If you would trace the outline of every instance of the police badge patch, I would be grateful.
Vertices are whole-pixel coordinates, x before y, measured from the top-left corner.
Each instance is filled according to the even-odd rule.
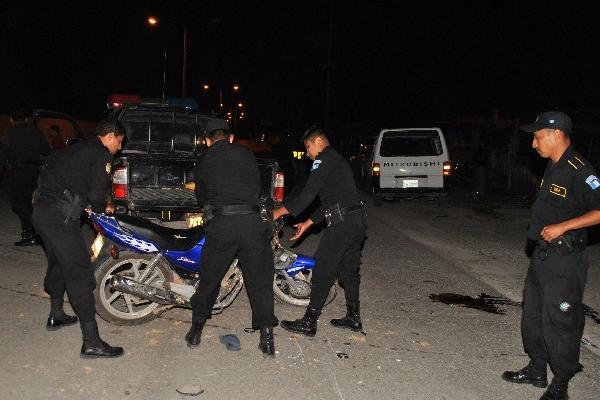
[[[595,175],[591,175],[586,178],[585,182],[590,186],[592,190],[595,190],[600,187],[600,181]]]
[[[105,168],[107,174],[110,174],[111,170],[111,165],[110,163],[106,163]]]
[[[317,170],[319,167],[321,163],[321,160],[315,160],[312,165],[311,170],[312,171]]]

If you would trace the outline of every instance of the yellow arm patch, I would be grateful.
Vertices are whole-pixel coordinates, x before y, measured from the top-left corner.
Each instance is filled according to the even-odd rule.
[[[567,194],[567,192],[566,188],[559,186],[555,184],[551,184],[550,189],[550,193],[554,194],[555,195],[560,196],[564,198],[566,198]]]
[[[106,163],[105,166],[105,170],[107,174],[110,174],[111,172],[111,165],[110,163]]]

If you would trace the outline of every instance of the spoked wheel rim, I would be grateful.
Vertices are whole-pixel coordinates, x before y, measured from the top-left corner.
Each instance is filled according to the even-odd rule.
[[[238,264],[238,259],[234,259],[221,282],[221,285],[219,295],[213,307],[213,313],[218,313],[223,309],[231,305],[241,290],[244,284],[242,272]]]
[[[144,259],[126,259],[114,264],[107,272],[99,283],[99,298],[104,308],[113,315],[119,318],[132,320],[141,318],[148,315],[156,310],[160,305],[150,300],[139,298],[133,295],[121,292],[114,289],[109,286],[110,279],[115,275],[124,276],[138,281],[143,278],[140,282],[144,284],[163,289],[166,278],[161,268],[156,267],[148,277],[143,273],[148,271],[148,265],[149,261]]]

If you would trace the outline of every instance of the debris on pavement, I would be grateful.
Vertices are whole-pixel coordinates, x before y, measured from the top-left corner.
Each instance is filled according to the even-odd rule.
[[[220,342],[224,344],[227,350],[232,351],[239,351],[241,348],[240,342],[238,337],[234,334],[227,334],[225,335],[220,335]]]
[[[203,389],[198,385],[185,385],[181,387],[176,389],[177,392],[183,395],[188,396],[197,396],[203,393],[204,393],[204,389]]]

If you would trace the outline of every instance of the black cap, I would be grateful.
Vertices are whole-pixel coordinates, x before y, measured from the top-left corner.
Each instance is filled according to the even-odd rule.
[[[223,130],[227,132],[229,132],[229,127],[226,121],[221,119],[211,119],[207,121],[205,132],[208,134],[215,130]]]
[[[562,112],[558,111],[550,111],[540,114],[532,124],[524,125],[520,126],[520,129],[526,132],[534,132],[543,129],[557,129],[561,130],[567,134],[572,134],[572,121],[570,117],[566,114]]]

